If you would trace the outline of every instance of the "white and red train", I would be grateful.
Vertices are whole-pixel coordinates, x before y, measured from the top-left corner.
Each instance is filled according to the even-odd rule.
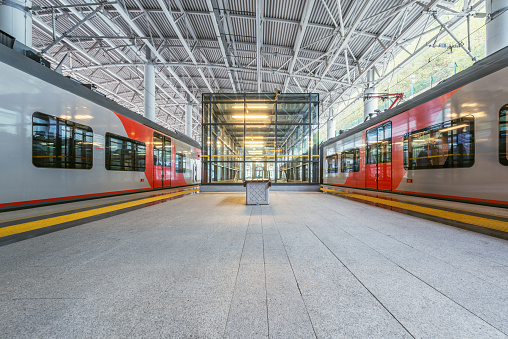
[[[0,161],[0,210],[24,207],[162,188],[199,184],[201,175],[201,146],[195,141],[185,136],[166,129],[32,60],[0,44],[0,140],[2,161]]]
[[[374,118],[325,142],[321,147],[322,167],[322,184],[383,191],[492,205],[508,205],[508,48],[505,48],[452,77],[436,87],[390,110],[385,111]]]

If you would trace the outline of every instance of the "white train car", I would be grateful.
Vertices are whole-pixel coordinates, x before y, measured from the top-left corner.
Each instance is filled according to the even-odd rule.
[[[195,141],[181,134],[170,131],[70,79],[65,77],[1,44],[0,47],[0,140],[2,160],[0,164],[0,210],[10,209],[118,194],[164,188],[199,184],[201,180],[201,146]]]

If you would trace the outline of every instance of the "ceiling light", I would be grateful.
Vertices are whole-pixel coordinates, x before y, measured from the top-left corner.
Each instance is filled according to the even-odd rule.
[[[254,105],[248,104],[247,103],[247,107],[251,109],[267,109],[270,107],[267,105],[260,105],[252,104]],[[231,107],[234,109],[244,109],[244,105],[243,104],[241,105],[235,105]]]
[[[248,119],[266,119],[269,117],[266,115],[246,115],[245,118]],[[233,115],[232,118],[237,119],[242,119],[245,117],[242,115]]]

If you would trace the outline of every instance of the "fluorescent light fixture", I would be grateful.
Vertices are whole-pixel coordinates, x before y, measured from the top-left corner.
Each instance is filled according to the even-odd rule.
[[[265,145],[263,144],[247,144],[244,146],[249,147],[261,147]]]
[[[447,128],[441,129],[440,132],[444,132],[452,130],[459,129],[465,127],[469,126],[467,125],[469,124],[463,124],[459,125]]]
[[[246,139],[264,139],[264,137],[262,136],[246,136]]]
[[[246,144],[264,144],[264,141],[246,141]]]
[[[266,115],[246,115],[245,118],[248,119],[266,119],[269,117]],[[244,116],[242,115],[233,115],[232,118],[237,119],[243,119]]]
[[[267,109],[270,107],[267,105],[251,104],[247,104],[247,108],[254,109]],[[240,105],[235,105],[231,108],[236,109],[244,109],[244,105],[242,104]]]

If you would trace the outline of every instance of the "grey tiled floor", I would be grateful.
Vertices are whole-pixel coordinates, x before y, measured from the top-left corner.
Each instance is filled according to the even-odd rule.
[[[271,192],[271,206],[245,206],[243,193],[202,193],[5,246],[0,247],[0,338],[128,338],[133,337],[156,338],[400,338],[505,338],[508,331],[508,241],[459,229],[321,193]]]

